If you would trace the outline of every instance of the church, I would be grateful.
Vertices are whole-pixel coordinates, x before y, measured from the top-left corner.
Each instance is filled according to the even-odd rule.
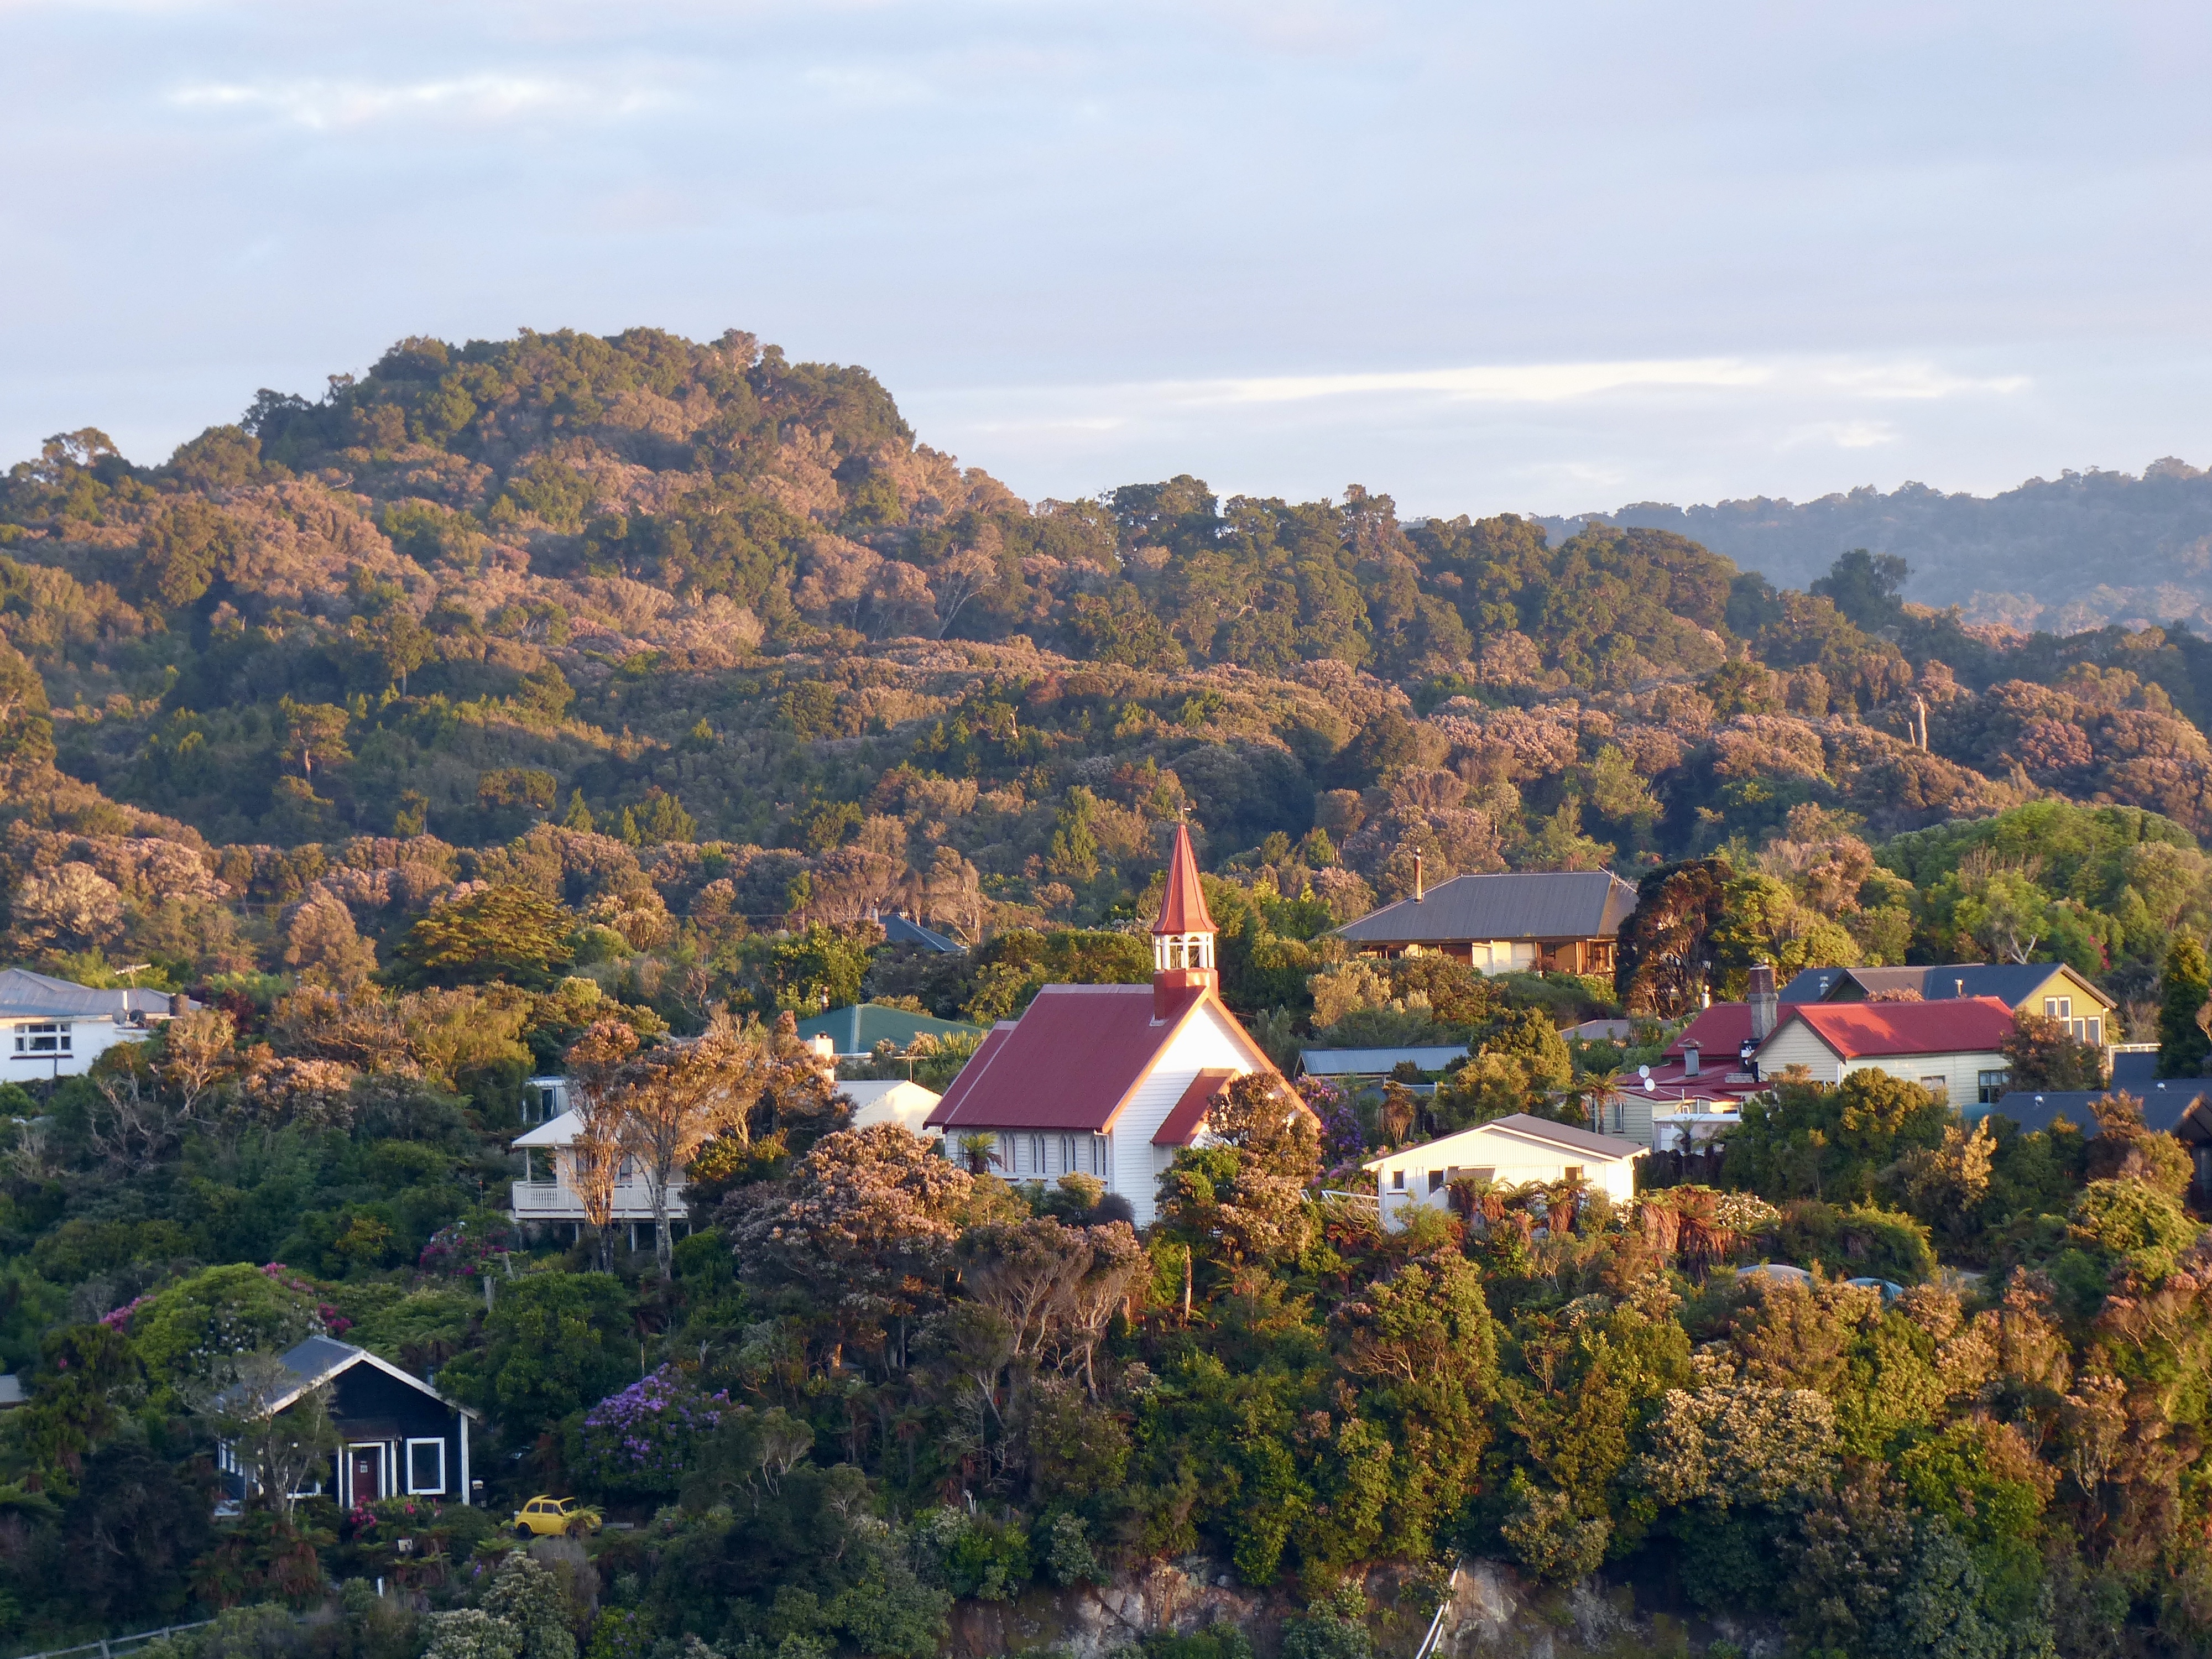
[[[1201,1134],[1210,1103],[1234,1078],[1255,1073],[1278,1075],[1273,1063],[1220,1000],[1214,923],[1208,910],[1187,828],[1178,825],[1160,910],[1152,927],[1155,969],[1150,986],[1053,984],[1043,988],[1017,1021],[1001,1022],[991,1030],[926,1121],[944,1133],[951,1157],[980,1140],[988,1144],[994,1172],[1011,1181],[1051,1182],[1073,1172],[1092,1175],[1128,1202],[1139,1227],[1156,1217],[1158,1182],[1178,1150]]]

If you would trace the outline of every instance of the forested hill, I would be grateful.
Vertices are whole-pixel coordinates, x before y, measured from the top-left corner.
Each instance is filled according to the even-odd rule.
[[[463,346],[410,339],[315,403],[271,392],[151,467],[131,464],[95,431],[64,434],[9,471],[0,506],[0,629],[12,650],[11,947],[26,957],[114,949],[193,975],[273,965],[270,918],[320,882],[386,934],[451,882],[518,873],[655,943],[702,903],[738,927],[848,919],[895,903],[971,931],[1125,916],[1158,861],[1162,826],[1188,805],[1210,865],[1352,911],[1427,871],[1573,867],[1852,839],[1852,846],[2054,797],[2142,810],[2112,838],[2187,842],[2212,828],[2212,763],[2202,732],[2212,659],[2187,631],[2014,635],[1899,603],[1900,563],[1837,547],[1814,593],[1778,589],[1672,532],[1591,526],[1562,540],[1516,517],[1401,523],[1388,496],[1351,487],[1339,501],[1221,500],[1190,477],[1035,506],[916,441],[887,392],[861,368],[794,363],[740,332],[703,345],[643,329],[606,339],[562,332]],[[2094,890],[2045,892],[2081,910],[2026,930],[2099,968],[2154,956],[2167,925],[2201,903],[2193,863],[2181,897],[2132,891],[2113,866]],[[1940,954],[1983,948],[1945,916],[1920,941]]]
[[[1778,581],[1805,585],[1824,572],[1839,548],[1858,547],[1904,557],[1914,567],[1911,597],[1933,605],[1960,605],[1971,619],[2070,632],[2120,621],[2136,626],[2185,621],[2201,627],[2212,614],[2212,474],[2168,457],[2147,465],[2140,476],[2093,468],[2051,480],[2035,478],[1988,499],[1908,483],[1887,494],[1867,486],[1802,503],[1762,497],[1686,507],[1644,501],[1612,512],[1540,520],[1556,535],[1571,534],[1589,521],[1684,533]]]

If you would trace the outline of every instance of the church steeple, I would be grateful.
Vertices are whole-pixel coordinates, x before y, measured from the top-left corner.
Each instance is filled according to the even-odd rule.
[[[1179,822],[1167,874],[1161,908],[1152,927],[1155,954],[1155,1019],[1164,1019],[1194,990],[1218,988],[1215,952],[1216,926],[1208,909],[1186,824]]]

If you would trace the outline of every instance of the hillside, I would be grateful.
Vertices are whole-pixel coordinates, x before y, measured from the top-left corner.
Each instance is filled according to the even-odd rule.
[[[1909,483],[1885,494],[1869,486],[1802,503],[1762,497],[1686,507],[1644,501],[1612,512],[1540,520],[1554,536],[1573,533],[1589,523],[1666,530],[1689,537],[1779,583],[1802,586],[1821,574],[1839,550],[1856,547],[1905,558],[1914,570],[1911,597],[1929,605],[1960,607],[1971,620],[2070,633],[2118,622],[2139,627],[2185,622],[2201,628],[2212,617],[2212,474],[2171,457],[2151,463],[2138,475],[2093,468],[2051,480],[2035,478],[1988,499]]]
[[[1065,1644],[1173,1659],[1349,1659],[1407,1652],[1449,1596],[1448,1651],[1623,1650],[2148,1659],[2212,1642],[2212,1254],[2189,1155],[2125,1104],[2031,1133],[1878,1071],[1828,1087],[1787,1074],[1745,1113],[1715,1179],[1611,1202],[1572,1169],[1549,1188],[1463,1177],[1403,1232],[1347,1196],[1371,1154],[1521,1111],[1578,1122],[1662,1048],[1650,983],[1476,973],[1439,956],[1349,960],[1334,924],[1451,872],[1609,867],[1654,880],[1641,938],[1686,1007],[1774,964],[2064,959],[2106,988],[2177,1080],[2210,1061],[2212,654],[2185,629],[2022,634],[1904,600],[1902,561],[1840,541],[1794,590],[1668,528],[1398,518],[1389,496],[1224,501],[1189,477],[1035,504],[921,443],[866,371],[643,331],[400,346],[315,401],[274,393],[151,465],[83,430],[9,470],[0,503],[0,962],[199,1002],[78,1076],[0,1081],[0,1360],[30,1391],[0,1422],[0,1642],[17,1652],[220,1613],[155,1659],[917,1659]],[[797,1017],[866,997],[984,1024],[1018,1014],[1046,983],[1146,981],[1147,895],[1185,814],[1200,848],[1226,999],[1265,1048],[1440,1041],[1473,1050],[1421,1094],[1240,1080],[1163,1171],[1151,1227],[1091,1176],[1045,1184],[854,1117],[798,1042]],[[355,1342],[471,1408],[478,1507],[451,1487],[342,1506],[303,1474],[340,1444],[313,1390],[276,1419],[241,1408],[279,1353],[318,1334]],[[555,1068],[605,1117],[589,1155],[687,1182],[659,1222],[533,1224],[507,1213],[529,1077]],[[2023,1087],[2086,1084],[2102,1060],[2031,1015],[2006,1049]],[[522,1547],[501,1521],[538,1493],[580,1497],[623,1525]],[[935,1039],[845,1069],[944,1087],[974,1049]],[[957,954],[891,946],[872,917],[896,906],[962,935]],[[1620,994],[1637,1015],[1627,1045],[1562,1037]],[[213,1522],[218,1449],[263,1486]]]

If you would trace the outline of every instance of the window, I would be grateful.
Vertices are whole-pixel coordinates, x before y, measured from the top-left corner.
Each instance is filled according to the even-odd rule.
[[[1427,1177],[1427,1189],[1429,1193],[1435,1194],[1442,1191],[1444,1184],[1445,1172],[1441,1170],[1428,1171]]]
[[[17,1026],[15,1040],[15,1053],[19,1055],[49,1057],[72,1054],[72,1027],[70,1022],[42,1022]]]
[[[2064,1022],[2071,1020],[2071,997],[2046,997],[2044,1000],[2044,1012],[2045,1017]]]
[[[1075,1173],[1081,1168],[1077,1160],[1077,1139],[1072,1135],[1060,1138],[1061,1170],[1063,1173]]]
[[[1041,1176],[1045,1171],[1045,1137],[1040,1133],[1029,1137],[1030,1174]]]
[[[1620,1133],[1625,1130],[1625,1102],[1616,1100],[1613,1105],[1613,1127],[1615,1133]]]
[[[528,1182],[543,1186],[555,1184],[557,1178],[554,1156],[550,1149],[535,1147],[526,1149]]]
[[[2008,1079],[2008,1069],[2000,1069],[1978,1071],[1977,1079],[1977,1098],[1979,1104],[1994,1105],[2001,1099]]]
[[[446,1491],[446,1441],[442,1438],[409,1438],[406,1443],[407,1491],[412,1494],[443,1494]]]
[[[1407,1186],[1407,1172],[1401,1169],[1391,1171],[1391,1187],[1394,1191],[1403,1192]]]
[[[2103,1045],[2102,1021],[2100,1018],[2093,1017],[2076,1023],[2085,1033],[2081,1040],[2092,1046],[2100,1047]]]
[[[1092,1135],[1091,1139],[1091,1173],[1102,1178],[1107,1176],[1109,1170],[1107,1138],[1103,1135]]]
[[[1579,1181],[1583,1178],[1584,1171],[1583,1166],[1575,1165],[1565,1165],[1564,1174],[1564,1179],[1571,1181]]]
[[[1948,1097],[1948,1078],[1938,1076],[1923,1076],[1917,1079],[1919,1085],[1938,1099],[1947,1101]]]

